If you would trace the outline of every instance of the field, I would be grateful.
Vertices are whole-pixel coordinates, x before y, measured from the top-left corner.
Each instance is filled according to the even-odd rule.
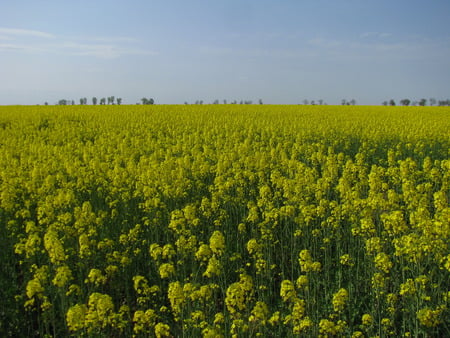
[[[0,107],[0,298],[0,336],[187,337],[334,337],[437,337],[450,336],[450,107],[408,107],[207,105],[203,106],[96,106]]]

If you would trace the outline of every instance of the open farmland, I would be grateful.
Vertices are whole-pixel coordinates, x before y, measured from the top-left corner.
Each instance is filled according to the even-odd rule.
[[[208,106],[126,106],[0,107],[0,299],[0,335],[103,336],[195,337],[378,336],[450,336],[450,107],[266,106],[212,105]]]

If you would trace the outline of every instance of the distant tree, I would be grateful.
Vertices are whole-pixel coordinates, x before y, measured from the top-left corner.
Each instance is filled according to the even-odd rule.
[[[153,105],[154,103],[154,102],[153,98],[148,99],[144,97],[144,98],[141,99],[143,105]]]
[[[304,99],[303,102],[304,105],[308,105],[309,103],[310,102],[306,99]]]
[[[201,106],[203,104],[203,100],[200,100],[199,103]]]
[[[72,105],[75,105],[75,101],[73,99],[71,102]]]
[[[252,104],[252,101],[250,100],[246,100],[245,99],[244,104],[248,105]]]
[[[315,105],[315,103],[316,105],[315,100],[313,100],[309,103],[312,105]]]
[[[261,106],[263,104],[263,100],[261,99],[259,99],[258,102]]]
[[[353,99],[349,102],[351,105],[355,105],[356,104],[356,100],[354,99]]]
[[[117,105],[121,105],[122,101],[122,98],[116,98]]]
[[[387,106],[388,104],[388,102],[387,101],[383,101],[382,104],[382,105]]]
[[[405,106],[409,106],[409,105],[411,101],[408,99],[402,99],[400,102],[401,105]]]
[[[421,100],[420,98],[419,105],[421,106],[425,106],[427,101],[426,99],[422,98]]]
[[[101,98],[100,101],[100,105],[105,105],[106,103],[106,98]]]
[[[430,98],[429,101],[429,105],[432,106],[436,105],[437,100],[434,98]]]
[[[223,104],[227,104],[227,100],[225,98],[223,101]]]
[[[97,99],[98,98],[94,97],[92,99],[92,104],[95,105],[97,104]]]
[[[322,105],[323,103],[323,99],[319,99],[318,102],[319,105]]]
[[[394,100],[392,98],[389,102],[390,107],[391,106],[395,106],[396,104]]]
[[[342,105],[346,105],[347,103],[346,99],[342,99],[341,104]]]
[[[47,106],[48,104],[48,102],[46,102],[43,104]]]
[[[188,102],[186,101],[183,103],[186,105],[188,105]]]
[[[219,104],[219,100],[217,99],[213,101],[213,104]]]
[[[243,104],[244,103],[242,99],[240,102],[240,104]]]

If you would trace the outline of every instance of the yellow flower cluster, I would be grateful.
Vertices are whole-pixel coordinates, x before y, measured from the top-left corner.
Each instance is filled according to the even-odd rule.
[[[339,336],[358,337],[393,336],[447,336],[450,324],[448,283],[450,268],[450,158],[450,109],[443,107],[236,106],[232,105],[174,106],[146,106],[0,107],[0,221],[2,272],[0,279],[6,309],[0,313],[0,331],[15,336],[35,335],[197,337]]]

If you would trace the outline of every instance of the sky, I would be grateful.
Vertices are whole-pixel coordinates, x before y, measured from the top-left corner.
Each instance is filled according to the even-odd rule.
[[[423,98],[449,99],[450,93],[450,0],[440,0],[178,0],[76,0],[3,0],[0,4],[0,105],[57,103],[60,99],[80,100],[113,96],[122,98],[122,104],[135,104],[145,97],[154,99],[156,104],[182,104],[201,100],[205,103],[248,100],[273,104],[298,104],[306,100],[322,100],[328,104],[340,104],[343,99],[355,99],[357,104],[381,104],[384,100],[409,98],[413,101]]]

